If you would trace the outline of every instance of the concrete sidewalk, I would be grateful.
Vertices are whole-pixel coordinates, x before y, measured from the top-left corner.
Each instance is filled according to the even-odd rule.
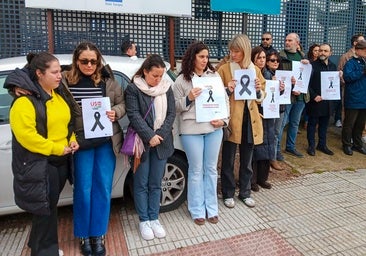
[[[138,230],[138,217],[132,209],[122,208],[121,214],[129,255],[146,255],[150,254],[163,255],[284,255],[366,255],[366,169],[355,171],[326,172],[319,174],[310,174],[283,182],[274,183],[273,189],[252,193],[257,203],[255,208],[250,209],[236,199],[236,208],[230,209],[226,208],[220,199],[219,211],[219,223],[215,225],[208,223],[202,226],[195,225],[189,216],[186,205],[175,211],[161,214],[160,218],[167,231],[167,237],[163,239],[156,239],[148,242],[141,239]],[[258,238],[252,242],[250,234]],[[277,244],[271,240],[280,242],[279,246],[269,246]],[[265,232],[271,233],[272,239],[267,236]],[[240,241],[230,243],[230,239]],[[224,246],[226,250],[219,250]],[[231,243],[232,247],[228,247]]]
[[[318,174],[309,174],[285,181],[273,182],[273,189],[252,193],[257,203],[255,207],[250,209],[236,199],[236,207],[232,209],[226,208],[220,199],[219,212],[219,223],[215,225],[208,223],[202,226],[195,225],[188,214],[186,203],[174,211],[161,214],[160,219],[167,232],[167,237],[163,239],[155,239],[148,242],[141,239],[138,230],[138,218],[131,203],[126,204],[119,200],[113,204],[110,225],[106,241],[108,255],[202,255],[223,255],[227,256],[236,255],[260,256],[331,255],[366,255],[366,168],[355,171],[326,172]],[[23,214],[11,216],[4,216],[0,218],[0,255],[31,255],[26,243],[30,228],[30,215]],[[72,234],[72,207],[62,207],[60,211],[60,222],[59,226],[60,242],[60,247],[64,250],[65,256],[74,255],[80,255],[77,241]]]

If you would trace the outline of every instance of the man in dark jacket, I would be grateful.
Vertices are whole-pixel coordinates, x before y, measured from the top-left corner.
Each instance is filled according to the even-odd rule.
[[[344,108],[345,116],[342,131],[342,141],[344,154],[352,155],[354,150],[366,155],[366,150],[362,141],[362,132],[365,126],[366,114],[366,60],[366,41],[359,41],[355,47],[355,56],[346,63],[343,70],[344,74],[345,87],[344,96]]]
[[[273,46],[273,37],[271,33],[269,32],[265,32],[262,34],[260,47],[262,47],[266,54],[266,55],[272,52],[277,52],[277,51]]]
[[[312,63],[312,74],[310,79],[309,86],[310,101],[306,105],[306,110],[308,117],[307,134],[308,146],[307,153],[312,156],[315,156],[315,137],[316,127],[318,124],[318,136],[319,140],[316,149],[328,155],[333,155],[334,153],[327,147],[326,143],[326,139],[327,131],[330,115],[331,105],[331,101],[327,100],[323,100],[321,94],[321,72],[326,71],[337,71],[337,66],[328,59],[332,53],[332,49],[330,45],[326,43],[320,45],[319,52],[319,56],[317,60]],[[342,73],[340,70],[340,76]]]

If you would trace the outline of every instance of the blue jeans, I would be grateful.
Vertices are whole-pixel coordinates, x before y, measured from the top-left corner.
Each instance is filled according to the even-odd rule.
[[[139,216],[139,219],[141,222],[151,220],[157,220],[158,218],[160,206],[161,190],[162,179],[164,174],[167,159],[159,159],[155,148],[150,148],[148,152],[146,152],[145,161],[141,162],[134,175],[134,180],[133,184],[134,188],[134,201],[136,210]]]
[[[286,105],[285,113],[284,115],[284,119],[282,123],[281,134],[281,139],[284,127],[288,124],[287,130],[286,147],[287,150],[295,150],[296,147],[295,147],[298,129],[301,117],[302,112],[305,106],[305,102],[303,101],[297,101],[294,103]]]
[[[207,217],[219,216],[218,215],[217,184],[217,165],[221,142],[222,140],[222,129],[218,129],[215,131],[207,134],[189,135],[181,135],[181,141],[187,156],[189,165],[188,174],[188,182],[187,186],[188,191],[187,195],[188,201],[188,209],[193,219],[200,218],[205,218],[207,212]]]
[[[77,237],[83,237],[100,236],[104,235],[107,231],[110,213],[110,207],[112,184],[116,160],[116,157],[112,148],[111,142],[107,142],[95,148],[83,150],[80,150],[75,153],[74,162],[75,169],[74,174],[74,202],[73,206],[74,234]]]
[[[274,142],[275,148],[275,156],[273,160],[276,160],[277,158],[277,152],[281,152],[281,147],[282,131],[282,125],[284,117],[284,112],[280,112],[280,117],[275,119],[275,123],[274,127],[275,131],[275,138]]]

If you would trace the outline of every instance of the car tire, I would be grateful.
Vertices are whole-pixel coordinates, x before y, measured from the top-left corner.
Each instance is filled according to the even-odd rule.
[[[187,196],[187,187],[188,165],[187,160],[183,154],[176,153],[168,159],[165,169],[164,175],[162,181],[162,192],[161,201],[160,212],[166,212],[171,211],[176,209],[186,200]]]

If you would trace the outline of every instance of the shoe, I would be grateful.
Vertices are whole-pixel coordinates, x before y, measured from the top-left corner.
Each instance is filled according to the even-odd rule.
[[[343,146],[343,152],[347,155],[351,155],[349,156],[353,155],[353,152],[350,146]]]
[[[271,160],[270,162],[270,166],[274,169],[279,170],[283,170],[282,166],[279,164],[277,160]]]
[[[216,224],[217,224],[219,220],[218,221],[218,216],[214,216],[212,217],[211,217],[207,219],[209,223]]]
[[[235,206],[235,202],[233,198],[228,198],[224,199],[224,205],[229,208],[234,208]]]
[[[284,161],[284,158],[281,152],[279,151],[278,150],[276,158],[278,162],[279,161]]]
[[[154,239],[154,233],[151,227],[150,222],[151,221],[144,221],[139,223],[139,228],[141,235],[141,237],[145,240],[150,240]]]
[[[166,233],[163,227],[160,223],[159,220],[152,220],[154,221],[150,221],[151,228],[153,232],[155,237],[160,238],[164,238],[166,235]]]
[[[362,142],[366,144],[366,135],[364,135],[361,140],[362,140]]]
[[[304,157],[302,153],[299,152],[295,149],[286,149],[285,151],[289,154],[297,157],[302,158]]]
[[[326,147],[328,146],[317,146],[317,147],[316,149],[328,155],[334,155],[334,151],[333,153],[329,148]]]
[[[335,126],[339,128],[343,127],[342,126],[342,124],[341,120],[337,120],[335,123]]]
[[[247,198],[239,198],[245,205],[251,208],[255,206],[255,200],[249,197]]]
[[[260,190],[258,184],[254,183],[255,184],[251,184],[251,190],[255,192],[258,192]]]
[[[266,181],[262,183],[259,183],[257,184],[263,188],[267,189],[271,189],[272,185],[268,182]]]
[[[59,252],[59,256],[64,256],[64,254],[62,250],[60,249],[57,251]]]
[[[353,150],[358,152],[362,154],[365,154],[366,156],[366,149],[363,147],[359,147],[353,146],[352,148]]]
[[[308,147],[307,152],[310,156],[315,156],[315,149],[312,147]]]
[[[79,241],[81,254],[84,256],[92,256],[92,251],[91,242],[89,238],[88,237],[86,238],[80,238]]]
[[[91,244],[93,255],[94,256],[104,256],[106,255],[106,251],[104,243],[105,243],[105,239],[104,236],[101,236],[97,237],[91,237]]]
[[[203,218],[196,218],[195,220],[194,218],[194,223],[198,225],[204,225],[205,223],[205,219]]]

